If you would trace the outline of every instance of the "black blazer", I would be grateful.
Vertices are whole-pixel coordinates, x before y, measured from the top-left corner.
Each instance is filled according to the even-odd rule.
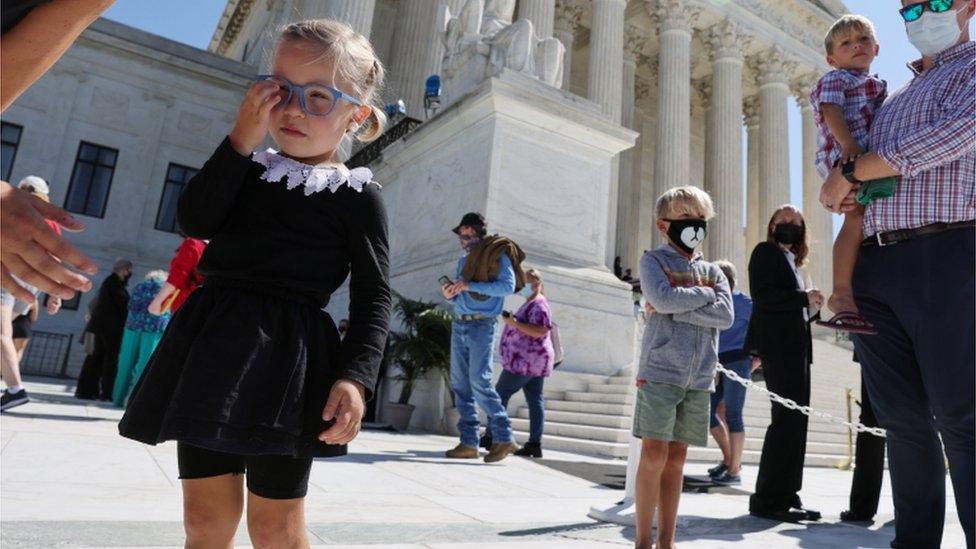
[[[118,337],[122,334],[127,315],[129,295],[126,285],[114,271],[105,278],[99,290],[87,329],[91,333]]]
[[[800,289],[795,276],[782,249],[773,242],[761,242],[753,251],[748,265],[749,279],[753,308],[746,340],[746,349],[754,355],[779,359],[793,357],[803,353],[808,365],[812,360],[812,341],[809,323],[804,321],[803,312],[808,303],[807,293]],[[810,316],[811,321],[817,317]]]

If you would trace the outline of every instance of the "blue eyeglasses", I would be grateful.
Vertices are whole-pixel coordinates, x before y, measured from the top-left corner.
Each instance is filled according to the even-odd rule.
[[[310,84],[302,86],[296,85],[278,75],[258,75],[252,80],[257,81],[270,81],[278,86],[277,94],[281,99],[279,103],[280,106],[288,105],[291,100],[293,94],[297,93],[301,109],[308,115],[319,116],[326,116],[330,114],[340,100],[345,101],[356,106],[362,106],[362,102],[354,97],[332,87],[316,84]]]
[[[905,22],[912,22],[918,20],[922,15],[926,4],[932,13],[941,13],[949,10],[953,4],[953,0],[929,0],[925,2],[919,2],[911,4],[900,9],[899,11]]]

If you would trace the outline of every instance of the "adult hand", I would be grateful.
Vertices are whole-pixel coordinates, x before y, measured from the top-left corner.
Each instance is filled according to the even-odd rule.
[[[13,276],[49,294],[71,299],[77,291],[89,291],[93,285],[87,278],[68,269],[65,265],[70,265],[90,275],[97,272],[96,264],[51,229],[44,219],[55,221],[68,231],[82,231],[85,226],[64,210],[26,192],[15,188],[5,181],[0,181],[0,284],[18,299],[29,303],[34,301],[34,296],[14,280]]]
[[[761,358],[757,356],[751,357],[750,370],[750,374],[758,369],[762,366],[762,362]]]
[[[656,311],[650,302],[645,302],[644,309],[646,313],[646,314],[650,315],[655,313]]]
[[[839,164],[843,164],[849,161],[855,160],[866,152],[855,140],[849,143],[842,144]]]
[[[234,128],[229,135],[230,142],[234,149],[241,155],[248,156],[263,142],[268,131],[271,110],[280,102],[281,98],[278,93],[279,85],[269,81],[257,81],[249,88],[242,101]]]
[[[449,290],[455,296],[465,291],[468,291],[470,287],[468,281],[460,280],[449,286]]]
[[[55,315],[61,308],[62,304],[62,300],[60,297],[53,295],[49,295],[47,301],[46,310],[47,314],[51,315]]]
[[[839,207],[841,213],[847,213],[860,207],[860,205],[856,199],[857,193],[862,185],[856,184],[852,186],[852,190],[844,197]]]
[[[156,316],[161,316],[162,312],[161,304],[158,299],[154,299],[148,306],[147,310],[148,310],[149,314]]]
[[[820,196],[820,203],[828,210],[835,213],[842,213],[841,205],[845,198],[852,192],[853,184],[846,179],[841,172],[840,168],[835,168],[830,173],[822,186]]]
[[[346,444],[355,438],[359,433],[365,408],[365,389],[363,385],[357,382],[349,380],[338,380],[332,389],[322,415],[323,420],[330,421],[335,418],[335,423],[319,435],[319,439],[329,444]]]
[[[453,290],[453,284],[446,284],[441,287],[442,294],[444,298],[450,300],[457,296],[460,292]]]
[[[807,293],[808,303],[810,307],[818,309],[822,307],[824,301],[824,297],[821,291],[816,289],[811,289],[806,292]]]

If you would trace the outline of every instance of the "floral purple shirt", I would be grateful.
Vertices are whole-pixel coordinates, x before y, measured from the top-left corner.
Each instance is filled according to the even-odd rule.
[[[532,337],[514,327],[506,325],[503,331],[500,344],[500,349],[503,369],[514,374],[535,377],[548,377],[552,372],[555,353],[552,344],[550,335],[540,338]],[[544,296],[540,295],[536,298],[525,303],[514,315],[514,319],[519,322],[552,328],[551,314],[548,302]]]

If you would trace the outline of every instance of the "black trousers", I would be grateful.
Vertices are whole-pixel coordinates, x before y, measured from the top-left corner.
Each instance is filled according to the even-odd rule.
[[[86,357],[79,376],[75,396],[79,398],[92,399],[110,399],[111,397],[117,370],[118,357],[121,343],[121,334],[95,334],[94,352]]]
[[[801,489],[807,437],[808,418],[798,411],[789,409],[777,403],[771,403],[771,421],[765,435],[755,492],[750,498],[750,512],[775,512],[802,505],[798,493]],[[810,393],[810,380],[809,365],[804,350],[798,350],[793,356],[762,357],[766,388],[783,397],[791,399],[802,405],[809,405]]]
[[[872,517],[876,514],[883,480],[885,451],[885,438],[861,432],[857,435],[856,444],[855,465],[850,496],[849,509],[857,515]],[[861,402],[859,422],[869,427],[878,427],[878,423],[871,405],[867,388],[862,375],[861,386]]]

